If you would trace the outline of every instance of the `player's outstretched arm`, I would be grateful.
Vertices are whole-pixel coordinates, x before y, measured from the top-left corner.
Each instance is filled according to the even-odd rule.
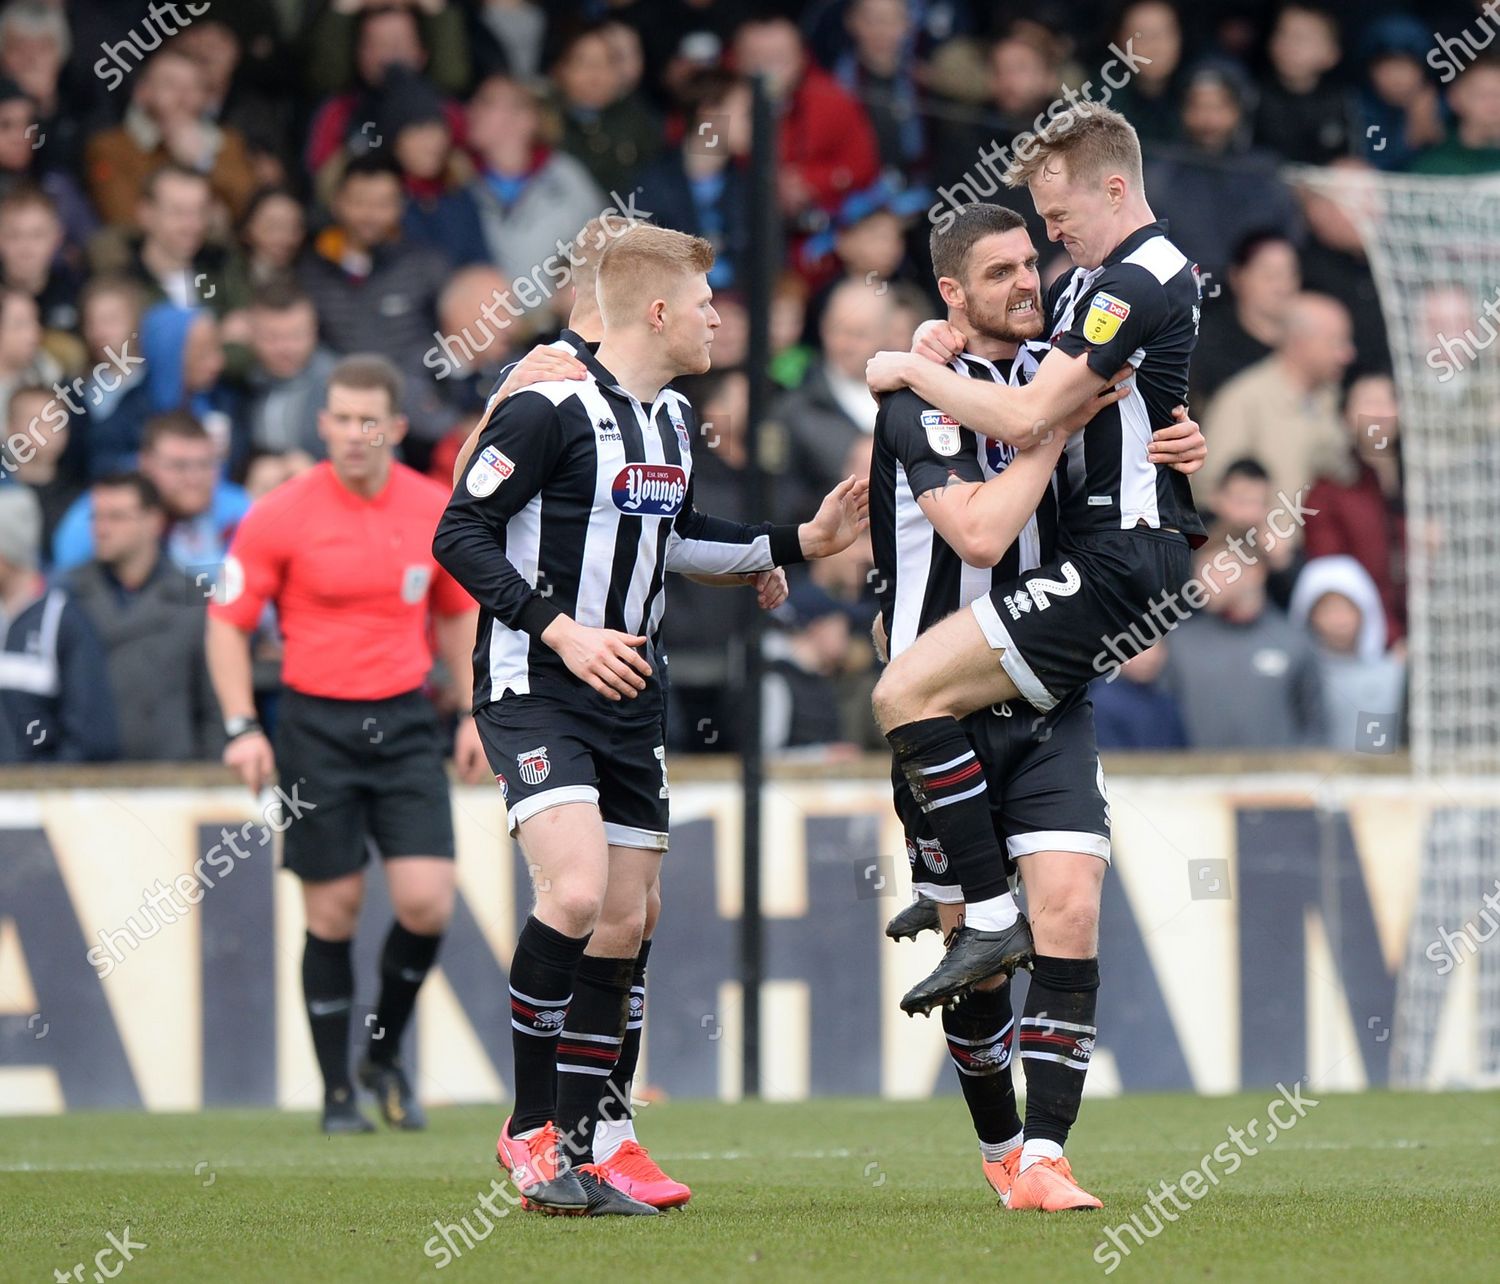
[[[466,471],[485,428],[502,402],[516,391],[535,383],[557,380],[584,380],[587,376],[587,370],[578,358],[558,347],[544,345],[535,348],[510,367],[501,385],[491,397],[481,420],[470,433],[461,447],[455,463],[453,481],[455,486]]]
[[[809,560],[832,556],[848,548],[869,525],[869,481],[850,475],[827,494],[813,518],[798,527],[798,537],[804,557]]]

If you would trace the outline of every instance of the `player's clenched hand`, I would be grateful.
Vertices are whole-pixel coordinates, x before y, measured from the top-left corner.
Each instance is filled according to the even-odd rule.
[[[1148,459],[1155,464],[1164,464],[1185,475],[1191,475],[1201,469],[1208,456],[1207,444],[1197,423],[1190,418],[1184,405],[1173,410],[1173,422],[1155,431],[1149,444]]]
[[[877,394],[895,391],[908,385],[911,362],[919,359],[908,353],[885,351],[878,353],[867,362],[866,381],[871,391]]]
[[[557,653],[570,672],[610,700],[633,699],[644,688],[651,671],[650,665],[634,648],[645,645],[646,638],[611,629],[583,626],[567,616],[559,616],[541,633],[541,639]]]
[[[869,524],[869,482],[851,475],[827,494],[813,519],[799,526],[799,539],[804,556],[810,559],[832,556],[848,547]]]
[[[260,732],[252,732],[237,737],[226,744],[222,757],[224,764],[231,769],[253,794],[258,794],[269,782],[275,770],[273,750],[266,736]]]
[[[758,606],[763,610],[770,611],[784,603],[788,596],[788,585],[785,573],[780,567],[771,570],[753,573],[746,577],[748,581],[756,590]]]
[[[923,322],[914,332],[911,353],[939,364],[948,365],[965,348],[966,340],[964,334],[948,321],[943,319],[934,319]]]
[[[522,389],[535,383],[557,380],[583,380],[587,378],[587,369],[577,357],[561,349],[548,346],[541,346],[533,349],[524,356],[506,379],[500,390],[501,397],[507,397]]]

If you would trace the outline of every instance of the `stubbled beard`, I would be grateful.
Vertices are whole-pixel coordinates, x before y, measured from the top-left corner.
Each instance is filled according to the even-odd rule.
[[[1030,325],[1023,328],[1011,320],[1008,312],[1003,309],[991,312],[982,308],[976,308],[972,300],[968,304],[966,311],[970,326],[979,334],[993,341],[1017,344],[1040,337],[1043,328],[1039,297],[1035,302]]]

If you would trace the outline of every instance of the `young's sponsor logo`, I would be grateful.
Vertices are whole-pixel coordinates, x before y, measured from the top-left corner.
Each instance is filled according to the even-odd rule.
[[[677,465],[632,463],[620,470],[613,483],[612,496],[618,510],[631,515],[673,517],[680,511],[685,501],[687,488],[687,475],[683,468]]]

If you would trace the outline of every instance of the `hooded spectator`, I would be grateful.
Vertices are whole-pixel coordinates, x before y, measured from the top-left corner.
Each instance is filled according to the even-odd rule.
[[[1366,77],[1359,104],[1360,116],[1357,140],[1364,160],[1379,170],[1405,171],[1422,151],[1444,140],[1446,125],[1446,109],[1427,59],[1432,43],[1430,28],[1408,14],[1386,14],[1365,26],[1359,44]]]
[[[1400,730],[1405,693],[1405,661],[1388,651],[1383,608],[1374,582],[1354,557],[1338,555],[1311,559],[1304,568],[1293,595],[1290,613],[1293,623],[1308,630],[1315,643],[1327,711],[1328,747],[1344,751],[1371,749],[1370,736],[1382,732],[1388,737],[1383,748],[1404,738]]]
[[[1338,555],[1354,556],[1374,582],[1383,606],[1387,639],[1393,646],[1404,642],[1407,630],[1406,520],[1398,406],[1394,384],[1388,375],[1368,375],[1355,379],[1345,396],[1343,420],[1348,436],[1348,451],[1343,463],[1322,476],[1307,494],[1306,549],[1309,558],[1325,560]]]
[[[80,297],[81,326],[90,368],[81,393],[70,405],[73,417],[68,459],[78,458],[78,472],[86,479],[135,468],[150,410],[144,359],[139,333],[144,306],[144,293],[136,282],[126,277],[97,276],[84,287]]]

